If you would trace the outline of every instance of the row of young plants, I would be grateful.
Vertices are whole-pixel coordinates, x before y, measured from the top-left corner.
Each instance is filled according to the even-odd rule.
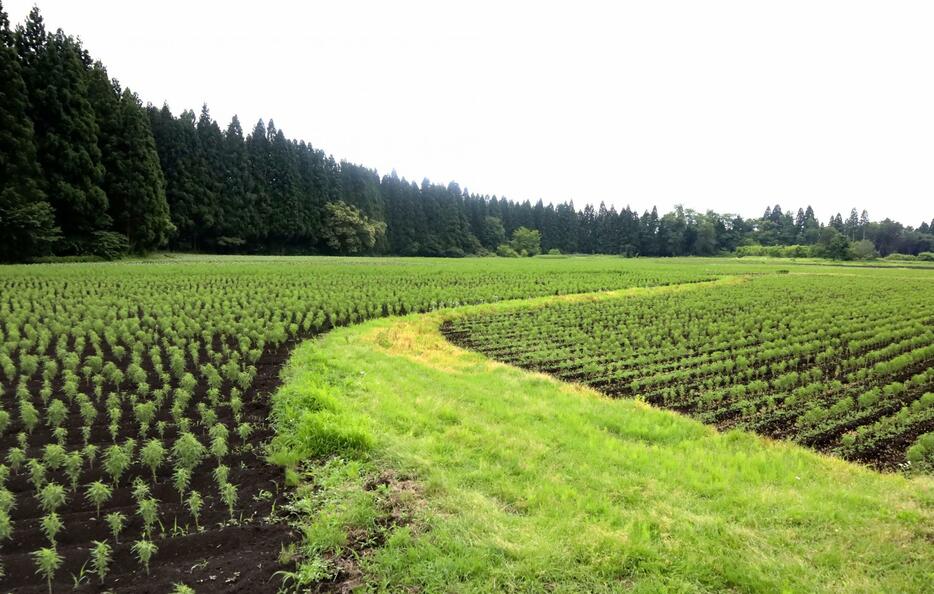
[[[934,448],[926,448],[934,422],[934,274],[921,271],[897,275],[867,272],[859,275],[778,275],[757,277],[738,285],[579,304],[557,304],[517,312],[456,318],[444,328],[450,339],[509,363],[547,372],[568,380],[586,383],[614,396],[643,398],[651,403],[681,411],[718,426],[750,429],[879,466],[934,469]]]
[[[712,273],[688,264],[633,264],[622,260],[596,259],[503,264],[480,261],[446,265],[430,262],[303,259],[253,262],[221,259],[215,262],[50,266],[0,269],[0,589],[24,589],[40,576],[50,591],[57,583],[89,587],[91,580],[110,587],[116,566],[121,564],[122,584],[158,570],[159,551],[175,540],[266,519],[278,488],[255,480],[255,463],[264,455],[261,442],[270,434],[262,395],[293,340],[368,318],[484,301],[711,279]]]

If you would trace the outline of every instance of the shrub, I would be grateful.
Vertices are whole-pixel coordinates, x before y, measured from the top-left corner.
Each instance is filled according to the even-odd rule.
[[[850,243],[850,249],[851,257],[855,259],[862,259],[860,260],[872,259],[878,256],[874,243],[869,240],[861,240]]]
[[[914,466],[921,470],[934,470],[934,432],[928,432],[918,437],[912,446],[907,450],[907,460]]]
[[[496,253],[498,257],[516,258],[520,256],[511,245],[506,244],[502,244],[497,247]]]
[[[93,234],[92,246],[90,253],[105,260],[115,260],[120,258],[127,254],[130,248],[128,240],[126,236],[119,233],[104,231],[98,231]]]

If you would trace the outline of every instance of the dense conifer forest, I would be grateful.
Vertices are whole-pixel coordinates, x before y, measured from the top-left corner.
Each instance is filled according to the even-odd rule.
[[[107,258],[162,249],[225,253],[420,255],[454,257],[498,252],[502,255],[551,251],[655,256],[710,255],[727,252],[791,256],[818,256],[846,259],[898,253],[926,257],[934,248],[934,220],[913,227],[889,220],[873,222],[866,211],[835,215],[822,224],[810,206],[792,211],[775,204],[757,219],[679,208],[667,213],[588,205],[580,209],[571,201],[555,205],[474,194],[452,182],[446,186],[424,180],[420,183],[336,159],[307,142],[288,138],[273,122],[260,120],[246,132],[236,116],[224,127],[213,119],[207,106],[174,114],[168,106],[145,105],[138,96],[121,85],[72,35],[47,29],[37,8],[14,30],[0,4],[0,261],[25,261],[47,256],[93,256]],[[525,250],[521,238],[527,229],[539,232]]]

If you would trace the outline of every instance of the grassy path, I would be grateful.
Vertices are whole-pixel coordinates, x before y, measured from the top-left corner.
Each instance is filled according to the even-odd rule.
[[[336,330],[295,350],[273,408],[279,431],[272,460],[291,467],[291,477],[302,484],[295,506],[306,536],[296,580],[328,580],[348,587],[363,584],[374,590],[430,592],[929,592],[934,565],[934,479],[884,475],[789,444],[773,442],[742,432],[720,433],[690,419],[631,400],[611,400],[591,390],[497,363],[447,343],[437,329],[444,320],[470,312],[535,306],[553,300],[594,300],[634,293],[714,289],[717,284],[743,282],[733,276],[710,282],[493,304],[376,321]]]

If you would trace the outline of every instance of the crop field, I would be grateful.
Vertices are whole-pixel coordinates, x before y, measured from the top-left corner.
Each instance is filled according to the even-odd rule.
[[[580,303],[557,303],[542,307],[455,318],[442,329],[450,340],[495,359],[593,387],[612,396],[643,399],[651,404],[682,412],[722,429],[739,428],[800,444],[884,469],[911,468],[931,470],[934,448],[929,433],[934,431],[934,274],[929,271],[863,271],[842,275],[789,274],[765,276],[711,289]]]
[[[219,258],[176,261],[0,267],[0,558],[2,591],[86,590],[113,588],[121,592],[168,592],[174,583],[210,583],[215,591],[276,591],[279,548],[294,537],[277,512],[283,501],[281,470],[267,463],[263,444],[272,436],[268,396],[279,385],[279,370],[296,340],[370,318],[480,302],[705,280],[716,276],[718,268],[680,262],[632,262],[614,258],[542,259],[533,262],[299,258]]]
[[[299,341],[377,318],[428,312],[468,312],[427,321],[458,343],[511,363],[590,385],[615,396],[636,396],[723,427],[736,427],[785,438],[884,468],[895,468],[922,451],[915,468],[923,466],[928,455],[916,441],[934,422],[934,295],[931,271],[853,269],[709,259],[630,260],[607,257],[457,260],[223,257],[183,257],[115,263],[0,267],[0,591],[170,592],[179,584],[221,592],[276,592],[282,584],[316,583],[338,591],[359,577],[346,553],[357,539],[376,547],[396,527],[396,519],[373,520],[386,510],[358,514],[384,527],[380,537],[350,525],[318,527],[334,478],[322,479],[337,461],[372,449],[377,442],[367,427],[380,418],[342,417],[333,397],[357,380],[309,390],[282,384],[281,371]],[[377,468],[368,480],[340,493],[382,498],[395,470]],[[308,543],[329,533],[334,550]],[[367,375],[365,359],[357,359],[354,374]],[[342,500],[334,505],[351,515],[354,505]],[[388,382],[391,367],[370,373]],[[399,386],[392,397],[406,395],[412,386]],[[436,377],[437,396],[450,398]],[[479,380],[470,388],[487,398]],[[409,382],[424,372],[410,370]]]

